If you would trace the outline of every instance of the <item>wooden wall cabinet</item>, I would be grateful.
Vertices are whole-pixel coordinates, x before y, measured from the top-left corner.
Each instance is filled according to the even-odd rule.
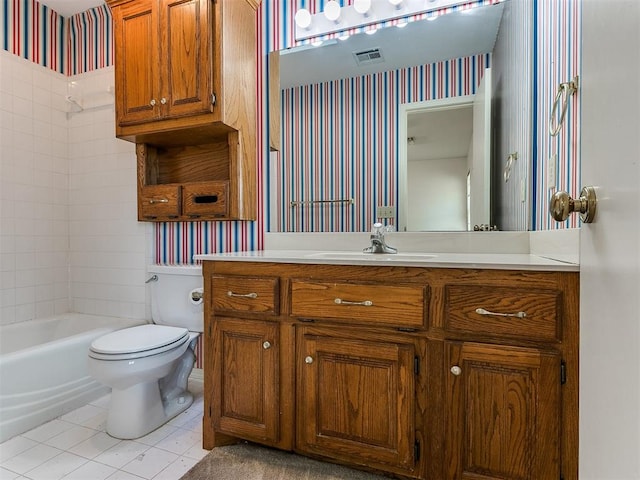
[[[116,137],[138,144],[138,173],[139,221],[232,220],[254,220],[256,216],[256,109],[257,95],[256,72],[256,8],[259,3],[254,0],[107,0],[113,14],[114,30],[116,117]],[[206,191],[193,193],[187,184],[193,182],[214,182],[210,188],[203,185],[192,187]],[[169,196],[155,197],[164,188]]]
[[[536,480],[577,479],[578,273],[426,268],[287,264],[206,260],[203,271],[205,286],[205,414],[203,426],[204,448],[210,448],[243,439],[402,478],[462,480],[467,479]]]

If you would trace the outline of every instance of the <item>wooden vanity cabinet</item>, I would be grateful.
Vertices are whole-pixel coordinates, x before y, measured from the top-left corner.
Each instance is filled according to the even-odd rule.
[[[444,361],[445,479],[521,479],[538,480],[577,479],[578,274],[546,272],[483,272],[469,278],[443,278],[442,298],[443,304],[442,325],[445,337]]]
[[[326,460],[406,478],[461,480],[495,479],[518,480],[577,479],[578,377],[578,273],[435,268],[317,265],[224,261],[205,261],[203,271],[205,278],[205,393],[204,444],[206,449],[242,438]]]

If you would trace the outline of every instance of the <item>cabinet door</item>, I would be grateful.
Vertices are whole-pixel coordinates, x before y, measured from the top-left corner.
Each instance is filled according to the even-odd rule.
[[[113,9],[114,25],[116,99],[116,117],[119,125],[137,124],[153,120],[159,116],[160,97],[158,99],[160,71],[158,65],[158,24],[154,0],[142,0],[121,5]]]
[[[297,369],[297,446],[299,450],[385,469],[389,466],[410,470],[414,467],[414,346],[374,340],[359,340],[326,336],[315,334],[306,327],[298,330]]]
[[[214,325],[214,382],[214,390],[212,402],[214,430],[223,433],[250,440],[274,442],[278,440],[279,426],[278,367],[279,363],[278,327],[276,323],[260,321],[223,318],[216,318]]]
[[[211,98],[212,88],[210,83],[211,75],[211,0],[161,0],[160,5],[160,36],[161,42],[159,63],[161,67],[161,90],[160,101],[162,105],[164,119],[210,112],[212,107]]]
[[[448,343],[446,350],[446,393],[445,397],[446,427],[446,479],[553,480],[560,478],[560,432],[561,418],[560,395],[561,362],[558,354],[531,349],[470,343]]]

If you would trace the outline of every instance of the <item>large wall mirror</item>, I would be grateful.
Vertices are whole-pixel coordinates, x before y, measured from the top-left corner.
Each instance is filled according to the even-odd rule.
[[[502,167],[510,150],[520,149],[520,171],[512,177],[526,180],[529,144],[515,145],[512,137],[528,137],[512,131],[529,127],[531,72],[530,8],[512,8],[512,4],[527,3],[520,0],[510,0],[409,23],[402,28],[395,26],[325,42],[321,46],[305,45],[280,52],[281,126],[280,152],[271,155],[269,173],[269,231],[367,231],[375,220],[392,225],[399,231],[472,231],[475,225],[497,225],[500,230],[528,229],[528,200],[514,183],[505,187]]]

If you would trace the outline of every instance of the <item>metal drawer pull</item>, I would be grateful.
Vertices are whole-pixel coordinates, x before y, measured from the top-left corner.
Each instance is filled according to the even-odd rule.
[[[249,298],[254,299],[258,297],[258,294],[254,292],[253,292],[246,294],[238,294],[231,291],[228,291],[227,294],[228,297],[238,297]]]
[[[267,350],[270,349],[272,345],[271,344],[269,341],[264,341],[262,347],[263,345],[263,349]]]
[[[459,366],[455,365],[453,366],[452,366],[450,370],[453,375],[457,376],[461,375],[462,371],[462,370]]]
[[[369,300],[361,301],[359,302],[355,302],[343,300],[339,298],[335,298],[334,302],[339,305],[347,305],[368,306],[373,306],[373,302]]]
[[[510,317],[525,318],[526,316],[526,312],[522,311],[515,313],[499,313],[488,311],[482,308],[478,308],[474,311],[481,315],[490,315],[495,316]]]
[[[313,357],[309,356],[305,357],[305,363],[308,364],[312,364],[314,361]]]
[[[163,203],[169,203],[169,200],[165,198],[160,198],[162,199],[150,199],[149,202],[150,204]]]

